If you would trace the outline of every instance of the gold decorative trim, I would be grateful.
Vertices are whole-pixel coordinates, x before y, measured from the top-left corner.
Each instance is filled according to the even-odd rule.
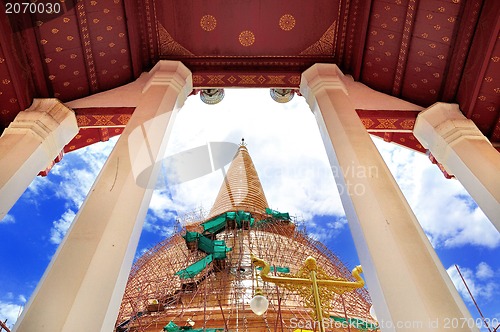
[[[331,25],[325,32],[319,40],[310,46],[300,53],[300,55],[332,55],[334,50],[334,42],[335,36],[336,20]]]
[[[173,39],[173,38],[163,26],[158,22],[159,42],[160,50],[160,54],[165,55],[187,55],[192,56],[194,54],[185,48]]]

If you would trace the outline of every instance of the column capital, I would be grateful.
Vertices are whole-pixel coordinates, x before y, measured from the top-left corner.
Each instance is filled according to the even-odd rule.
[[[454,145],[465,139],[475,139],[489,141],[481,132],[477,127],[472,120],[466,118],[460,110],[458,104],[453,104],[438,102],[429,107],[421,112],[417,117],[413,132],[416,137],[426,149],[433,147],[433,154],[440,163],[447,159],[448,150]]]
[[[4,131],[3,135],[15,134],[30,135],[42,144],[46,145],[50,151],[54,151],[56,156],[61,150],[78,132],[78,127],[76,117],[73,111],[57,99],[53,98],[36,98],[28,109],[19,112],[13,122]],[[64,131],[59,129],[64,127]]]
[[[348,94],[347,89],[343,81],[344,79],[344,75],[337,65],[331,64],[317,63],[312,66],[303,72],[301,77],[300,90],[302,94],[306,93],[307,95],[308,90],[312,90],[316,92],[319,90],[328,88],[331,89],[339,89],[343,91],[346,95]]]
[[[142,92],[144,93],[152,87],[150,86],[170,86],[180,91],[186,84],[192,88],[192,73],[182,62],[178,61],[161,60],[148,72],[148,80],[145,85]]]
[[[478,128],[472,120],[466,118],[462,113],[457,104],[436,103],[420,113],[417,118],[413,131],[414,135],[421,143],[427,149],[431,152],[438,162],[442,164],[449,174],[453,174],[462,184],[497,229],[500,230],[500,180],[498,176],[500,169],[500,155]]]
[[[72,110],[56,99],[34,99],[32,105],[27,109],[19,113],[11,124],[4,131],[0,139],[0,167],[2,171],[0,175],[0,220],[6,214],[40,171],[48,167],[64,148],[79,131],[75,114]]]

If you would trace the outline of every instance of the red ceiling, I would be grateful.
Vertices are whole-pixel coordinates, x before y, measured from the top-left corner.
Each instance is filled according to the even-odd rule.
[[[438,101],[459,103],[464,114],[475,122],[482,131],[493,143],[500,144],[500,63],[499,33],[500,29],[500,0],[318,0],[313,2],[305,0],[248,1],[158,0],[59,0],[63,9],[63,15],[6,14],[4,4],[0,4],[0,132],[12,121],[18,112],[28,107],[34,97],[54,97],[67,101],[117,87],[134,80],[141,72],[149,70],[159,59],[181,60],[192,70],[194,85],[198,87],[236,86],[249,87],[298,87],[301,72],[316,62],[336,63],[344,72],[374,89],[426,107]],[[89,144],[107,137],[110,125],[99,125],[81,131],[80,136],[67,146],[79,147],[90,139]],[[421,151],[408,132],[378,131],[373,133]],[[114,111],[119,118],[124,109],[80,110],[80,115],[107,116]],[[388,117],[393,116],[392,110],[380,110]]]

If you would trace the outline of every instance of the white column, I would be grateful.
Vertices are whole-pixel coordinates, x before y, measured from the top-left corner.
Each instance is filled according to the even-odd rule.
[[[335,178],[357,251],[359,256],[382,331],[449,331],[444,327],[448,320],[465,318],[472,319],[468,311],[391,174],[356,113],[348,97],[342,79],[343,75],[335,64],[316,64],[303,73],[300,90],[316,117]],[[452,330],[457,331],[478,331],[465,326]],[[397,328],[398,324],[402,324],[407,328]]]
[[[463,115],[457,104],[437,103],[418,114],[413,133],[424,147],[430,151],[439,163],[445,167],[448,173],[453,174],[462,184],[496,228],[500,231],[500,154],[491,144],[474,123]]]
[[[175,61],[160,61],[149,74],[150,78],[143,91],[142,98],[128,124],[115,146],[74,221],[15,327],[14,331],[72,331],[113,331],[114,326],[148,207],[176,114],[193,88],[191,73],[182,63]]]
[[[56,99],[34,99],[33,104],[27,109],[19,113],[11,124],[4,131],[0,139],[0,221],[4,217],[40,171],[46,168],[57,157],[64,147],[78,132],[76,117],[73,111]]]

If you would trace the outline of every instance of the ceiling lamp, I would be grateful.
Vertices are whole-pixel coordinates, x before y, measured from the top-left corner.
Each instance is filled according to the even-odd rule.
[[[295,92],[291,89],[287,89],[271,88],[270,90],[270,94],[273,100],[279,103],[286,103],[290,101],[293,97]]]
[[[200,97],[203,102],[207,104],[212,105],[219,103],[223,99],[225,94],[223,89],[211,88],[213,89],[202,89],[200,93]]]

